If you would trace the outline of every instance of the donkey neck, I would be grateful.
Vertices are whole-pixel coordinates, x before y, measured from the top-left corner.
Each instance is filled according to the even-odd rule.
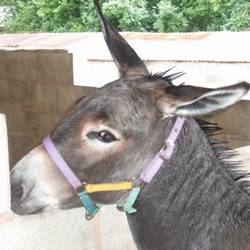
[[[226,168],[217,158],[203,131],[197,123],[192,119],[187,119],[183,130],[177,142],[174,154],[171,160],[167,162],[150,184],[145,186],[140,195],[136,203],[138,213],[127,216],[134,239],[137,244],[138,249],[148,250],[157,249],[176,249],[180,250],[185,249],[250,249],[249,235],[250,201],[249,196],[242,188],[240,182],[235,182]]]

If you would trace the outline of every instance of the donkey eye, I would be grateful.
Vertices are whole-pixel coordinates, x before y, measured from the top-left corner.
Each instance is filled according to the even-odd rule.
[[[113,141],[117,140],[113,134],[107,131],[104,130],[99,132],[98,131],[97,138],[98,139],[106,143],[109,143]]]
[[[87,134],[88,138],[93,139],[97,139],[103,142],[108,143],[112,142],[117,140],[115,136],[111,133],[109,131],[103,130],[99,132],[93,132],[93,131]]]

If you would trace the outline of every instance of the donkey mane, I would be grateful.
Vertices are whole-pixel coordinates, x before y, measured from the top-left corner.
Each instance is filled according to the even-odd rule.
[[[203,120],[199,119],[195,119],[198,124],[205,134],[216,156],[220,161],[223,168],[227,171],[234,181],[239,182],[240,182],[242,190],[244,190],[249,196],[250,194],[250,181],[249,179],[250,173],[243,164],[242,162],[233,160],[233,157],[238,155],[238,153],[234,150],[229,147],[225,146],[228,142],[227,141],[223,141],[219,139],[214,138],[214,136],[221,134],[223,134],[223,128],[219,127],[217,123],[213,123]]]
[[[176,67],[172,67],[164,71],[155,73],[148,76],[148,80],[152,81],[161,79],[162,80],[166,81],[170,86],[176,86],[173,83],[173,81],[182,76],[186,74],[185,72],[178,72],[170,74],[168,74],[171,70],[175,68]],[[180,84],[182,85],[185,83]]]

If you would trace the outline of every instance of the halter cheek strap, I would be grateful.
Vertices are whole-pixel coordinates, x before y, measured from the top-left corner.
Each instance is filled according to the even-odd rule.
[[[177,118],[171,130],[169,135],[166,140],[165,143],[161,149],[156,155],[150,163],[142,172],[139,177],[141,181],[146,183],[150,183],[150,182],[159,170],[160,168],[163,164],[165,160],[169,160],[172,156],[176,140],[184,124],[185,120],[185,118],[181,117],[177,117]]]
[[[130,193],[129,196],[126,201],[122,204],[117,206],[119,210],[122,210],[128,213],[133,213],[137,211],[133,206],[138,196],[140,191],[140,187],[141,187],[146,183],[150,183],[151,181],[158,172],[162,166],[164,162],[165,161],[170,159],[173,153],[175,143],[183,127],[185,121],[185,117],[177,117],[175,122],[163,146],[160,150],[155,156],[149,164],[142,172],[139,176],[140,177],[136,180],[137,182],[138,187],[133,189]]]
[[[74,189],[78,195],[83,205],[87,212],[86,214],[86,218],[89,219],[93,218],[95,214],[100,210],[101,204],[97,204],[93,202],[88,193],[112,191],[131,190],[127,199],[122,203],[117,206],[119,210],[124,211],[128,213],[133,213],[137,211],[133,206],[135,202],[144,183],[149,183],[157,173],[163,164],[165,160],[169,160],[173,152],[176,140],[182,128],[186,118],[177,117],[169,135],[166,140],[163,146],[153,159],[136,180],[137,186],[133,187],[133,182],[129,181],[114,183],[85,184],[84,185],[73,172],[69,166],[62,157],[56,148],[54,144],[49,136],[43,139],[42,143],[48,153],[54,162],[57,167],[68,181]]]
[[[87,192],[83,189],[81,181],[78,178],[73,172],[71,169],[62,157],[56,148],[49,135],[48,137],[44,138],[42,142],[43,145],[50,156],[60,171],[68,181],[74,189],[78,195],[83,205],[87,212],[86,214],[86,218],[89,219],[93,217],[98,211],[100,207],[100,206],[92,202],[91,198],[90,197]]]

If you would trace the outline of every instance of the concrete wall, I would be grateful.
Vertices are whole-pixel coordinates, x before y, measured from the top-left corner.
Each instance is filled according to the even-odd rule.
[[[73,74],[72,55],[64,50],[0,50],[0,112],[6,113],[9,130],[10,160],[12,166],[25,154],[35,146],[39,144],[42,138],[48,134],[55,126],[58,121],[62,118],[76,100],[92,92],[95,88],[79,86],[73,86]],[[194,85],[208,87],[219,87],[240,81],[249,79],[246,72],[249,72],[249,64],[207,63],[198,63],[188,62],[184,63],[174,62],[146,62],[153,72],[159,72],[177,64],[176,71],[184,71],[188,73],[179,80]],[[221,138],[231,140],[231,146],[236,147],[244,146],[250,144],[250,101],[244,101],[227,110],[207,118],[212,121],[219,122],[219,125],[224,128],[225,134]],[[114,63],[110,62],[96,62],[92,61],[87,68],[83,67],[82,71],[86,70],[90,78],[91,74],[96,81],[102,81],[103,85],[107,80],[105,75],[114,79],[118,76]],[[96,72],[105,72],[104,77],[101,78]]]
[[[233,63],[225,62],[214,62],[192,61],[161,61],[145,60],[145,62],[150,71],[154,73],[167,71],[165,70],[172,68],[171,73],[178,72],[183,72],[187,73],[180,78],[175,81],[176,84],[185,82],[186,85],[200,86],[203,87],[214,88],[234,84],[241,81],[246,81],[250,82],[250,63],[238,62]],[[88,74],[82,75],[82,79],[75,81],[75,85],[82,86],[94,86],[99,87],[106,83],[110,82],[118,78],[118,73],[115,65],[113,61],[90,60],[90,58],[85,67],[87,68]],[[102,72],[102,74],[95,74],[95,72]],[[247,99],[250,100],[250,92]],[[80,63],[78,62],[79,65],[76,65],[80,68]]]
[[[0,112],[6,113],[9,132],[9,139],[11,166],[17,162],[21,157],[40,142],[42,137],[46,136],[55,126],[58,121],[62,118],[70,107],[77,99],[90,93],[94,88],[80,87],[72,86],[73,78],[72,56],[63,50],[52,50],[8,51],[0,50]]]
[[[229,142],[228,146],[232,148],[236,148],[245,146],[250,145],[250,101],[240,101],[240,102],[229,108],[220,112],[208,116],[202,117],[205,120],[212,122],[216,122],[223,129],[224,133],[216,137]]]
[[[174,66],[176,67],[172,71],[181,72],[179,71],[187,73],[176,81],[180,83],[185,82],[186,85],[190,85],[203,87],[214,88],[225,86],[237,83],[241,81],[246,81],[250,82],[250,77],[249,73],[250,67],[250,63],[238,62],[231,63],[227,62],[213,62],[193,61],[181,62],[177,61],[161,62],[148,61],[147,64],[150,69],[154,72],[161,72]],[[249,94],[249,101],[250,99],[250,92]]]

